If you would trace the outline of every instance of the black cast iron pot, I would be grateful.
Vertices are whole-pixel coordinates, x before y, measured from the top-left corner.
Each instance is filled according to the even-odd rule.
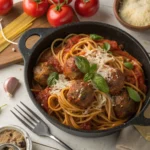
[[[39,28],[28,30],[21,38],[19,42],[19,48],[24,58],[25,66],[24,74],[25,78],[26,87],[31,99],[40,112],[46,117],[48,121],[60,129],[61,129],[71,134],[78,135],[76,136],[93,137],[98,137],[108,135],[117,131],[129,125],[146,125],[144,126],[150,125],[150,119],[145,118],[144,115],[144,111],[147,107],[149,105],[150,99],[150,60],[148,55],[144,48],[140,45],[140,43],[127,33],[116,27],[107,24],[94,22],[79,22],[81,23],[76,23],[67,25],[57,28]],[[79,130],[63,125],[54,119],[49,116],[36,101],[31,91],[33,75],[33,69],[36,64],[37,60],[39,56],[46,48],[50,47],[52,41],[56,39],[57,38],[63,38],[69,34],[71,33],[78,33],[76,34],[82,33],[89,34],[93,33],[98,34],[104,37],[105,38],[114,40],[118,41],[119,44],[123,44],[126,51],[128,52],[140,61],[143,65],[144,73],[145,73],[146,83],[148,88],[146,100],[144,103],[143,107],[139,115],[132,118],[125,123],[120,126],[108,130],[102,131],[89,131]],[[25,45],[27,39],[32,35],[36,35],[40,36],[40,38],[34,46],[29,50]]]

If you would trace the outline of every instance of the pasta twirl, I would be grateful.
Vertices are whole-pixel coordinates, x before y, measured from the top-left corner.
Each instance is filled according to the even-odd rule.
[[[58,120],[63,124],[77,129],[90,130],[105,130],[122,124],[135,115],[139,113],[145,100],[146,87],[144,79],[144,76],[140,62],[126,52],[120,49],[120,47],[116,41],[105,39],[92,39],[90,35],[84,34],[69,34],[65,39],[59,38],[52,42],[51,47],[46,50],[41,54],[33,71],[34,75],[33,84],[33,88],[32,90],[36,99],[50,116]],[[130,87],[134,93],[138,94],[140,98],[140,102],[135,102],[126,87]],[[124,65],[125,61],[134,66],[131,69]],[[91,75],[87,81],[85,81],[85,74]],[[80,64],[77,64],[77,58],[80,58]],[[99,77],[101,81],[95,84],[95,83]],[[102,89],[107,85],[108,91]],[[99,85],[105,83],[103,86]],[[95,75],[97,78],[94,79]]]

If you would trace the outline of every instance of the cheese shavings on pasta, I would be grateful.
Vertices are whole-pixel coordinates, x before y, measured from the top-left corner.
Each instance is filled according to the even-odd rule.
[[[96,108],[99,109],[103,108],[101,107],[104,106],[106,104],[107,100],[107,98],[103,95],[98,93],[97,96],[98,104]]]
[[[110,71],[113,68],[110,68],[107,64],[107,63],[115,61],[114,57],[110,54],[101,49],[96,49],[92,50],[86,50],[86,52],[85,56],[90,63],[91,64],[97,64],[98,66],[97,73],[103,76],[105,79],[110,77],[111,76]]]
[[[57,94],[58,95],[62,89],[70,86],[71,84],[71,82],[67,80],[63,74],[59,74],[59,80],[56,80],[56,84],[52,86],[52,88],[50,92],[52,94]]]

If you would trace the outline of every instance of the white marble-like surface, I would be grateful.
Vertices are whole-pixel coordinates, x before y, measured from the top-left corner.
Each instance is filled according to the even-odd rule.
[[[75,150],[114,150],[117,136],[117,134],[113,134],[113,135],[101,138],[84,138],[71,135],[60,130],[49,123],[39,111],[35,107],[31,101],[26,90],[25,86],[23,73],[24,71],[24,67],[20,65],[14,65],[12,66],[4,68],[6,69],[1,69],[0,72],[0,105],[4,104],[8,104],[2,111],[0,115],[0,125],[2,125],[13,124],[18,125],[25,129],[30,135],[33,141],[37,142],[38,143],[46,145],[50,147],[54,147],[59,149],[60,150],[64,150],[61,146],[54,141],[50,139],[37,136],[25,127],[10,111],[10,110],[14,110],[13,107],[15,107],[20,101],[24,102],[28,106],[35,112],[48,124],[51,129],[52,133],[58,137],[66,143]],[[15,76],[19,80],[21,84],[19,88],[16,92],[14,96],[15,97],[9,98],[4,91],[3,86],[4,80],[11,76]],[[48,150],[45,148],[37,148],[40,147],[35,144],[36,148],[32,149],[35,150]],[[49,148],[47,149],[51,149],[53,148]]]
[[[52,133],[58,137],[66,143],[75,150],[115,150],[115,146],[118,135],[118,133],[110,135],[110,136],[99,138],[84,138],[71,135],[60,130],[55,127],[48,122],[44,117],[35,107],[31,101],[27,93],[24,82],[23,71],[24,67],[20,65],[13,65],[0,70],[0,105],[7,103],[8,104],[5,108],[0,115],[0,125],[11,124],[19,125],[20,126],[24,128],[30,135],[32,139],[33,143],[33,150],[52,150],[56,148],[60,150],[65,150],[61,146],[51,139],[40,137],[36,135],[29,130],[21,123],[11,114],[10,109],[13,109],[14,106],[20,102],[18,101],[22,101],[29,106],[48,124],[52,131]],[[145,31],[139,32],[126,29],[126,28],[119,24],[119,23],[114,16],[113,11],[113,0],[100,0],[100,8],[98,12],[97,12],[95,16],[88,18],[84,18],[79,16],[80,21],[93,21],[104,22],[118,27],[126,31],[137,39],[145,48],[149,53],[150,51],[150,29],[149,31]],[[19,79],[21,85],[20,87],[13,98],[8,98],[4,92],[3,86],[3,82],[9,77],[12,77],[10,76],[14,76]],[[21,0],[19,0],[14,0],[14,2],[17,2]],[[73,2],[72,5],[73,7]],[[134,143],[134,138],[133,141]],[[39,143],[41,144],[36,144]]]

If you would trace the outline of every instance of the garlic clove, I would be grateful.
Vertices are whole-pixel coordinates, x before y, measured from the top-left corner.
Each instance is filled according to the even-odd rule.
[[[16,89],[19,84],[19,83],[18,79],[14,77],[9,77],[11,78],[6,79],[6,81],[5,81],[3,86],[5,91],[8,95],[8,96],[12,97]]]

